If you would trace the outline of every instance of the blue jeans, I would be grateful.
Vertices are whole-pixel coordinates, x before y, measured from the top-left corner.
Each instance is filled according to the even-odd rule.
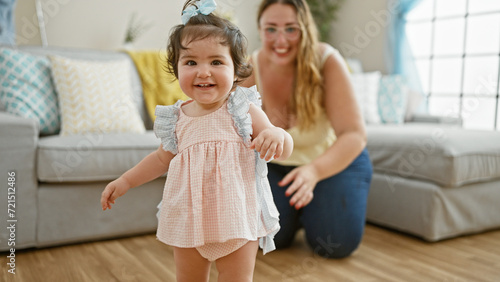
[[[372,165],[367,151],[365,148],[356,159],[343,171],[331,177],[319,182],[314,190],[314,198],[308,205],[298,211],[289,204],[290,198],[285,196],[286,187],[280,187],[277,183],[295,167],[291,166],[284,166],[268,163],[268,175],[275,203],[280,213],[280,222],[281,228],[274,238],[277,249],[289,247],[293,242],[296,233],[300,228],[304,228],[306,240],[314,252],[321,256],[331,258],[341,258],[349,256],[360,244],[364,231],[367,200],[372,174]]]

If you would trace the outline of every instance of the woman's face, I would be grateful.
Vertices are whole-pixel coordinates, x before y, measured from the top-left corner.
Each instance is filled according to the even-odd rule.
[[[262,49],[275,64],[285,65],[295,63],[301,38],[301,32],[297,17],[296,9],[293,6],[279,3],[275,3],[267,7],[262,14],[259,23],[259,29],[260,37],[263,43]]]

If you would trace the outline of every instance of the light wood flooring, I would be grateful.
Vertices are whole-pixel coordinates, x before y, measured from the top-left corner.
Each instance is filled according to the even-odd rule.
[[[428,243],[413,237],[368,224],[361,246],[348,258],[340,260],[327,260],[316,256],[305,244],[300,233],[292,247],[286,250],[274,251],[264,256],[259,252],[253,281],[306,281],[310,282],[323,281],[500,281],[500,230],[452,239],[434,243]],[[141,236],[51,248],[28,250],[20,250],[16,252],[16,275],[8,274],[6,264],[6,253],[1,253],[0,281],[52,282],[65,281],[89,281],[93,282],[106,281],[143,281],[147,282],[162,281],[175,281],[175,273],[172,249],[156,240],[154,233]],[[210,281],[217,281],[217,273],[213,265]]]

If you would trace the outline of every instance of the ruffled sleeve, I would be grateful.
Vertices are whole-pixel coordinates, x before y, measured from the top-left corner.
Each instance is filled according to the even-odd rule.
[[[251,117],[248,111],[251,103],[261,107],[260,95],[257,91],[256,85],[250,88],[241,87],[237,87],[235,91],[230,94],[228,101],[228,110],[232,117],[239,136],[244,140],[245,144],[250,144],[251,140],[251,136],[253,132],[252,123]]]
[[[279,213],[275,205],[267,176],[268,171],[266,161],[260,158],[260,154],[255,150],[255,160],[256,166],[255,173],[257,200],[260,220],[258,224],[258,230],[265,230],[267,235],[259,239],[259,246],[263,249],[263,253],[265,254],[275,249],[274,237],[280,228],[279,221]],[[250,88],[238,87],[230,96],[228,102],[228,112],[232,115],[237,132],[243,139],[246,144],[250,144],[253,131],[252,126],[252,120],[249,112],[250,102],[259,107],[262,105],[260,95],[257,91],[257,88],[254,86]]]
[[[262,250],[263,248],[263,254],[265,254],[276,249],[274,241],[274,237],[280,229],[279,220],[279,213],[275,204],[269,182],[267,177],[268,171],[266,161],[260,158],[260,154],[255,150],[256,168],[256,178],[257,200],[260,211],[260,217],[263,221],[259,221],[259,230],[263,229],[266,230],[267,235],[259,239],[259,245]]]
[[[237,92],[239,88],[240,94],[241,92],[245,93],[246,96],[249,101],[254,104],[260,108],[262,107],[262,103],[260,94],[257,90],[257,89],[256,85],[253,86],[249,88],[239,87],[237,88]]]
[[[160,138],[162,146],[165,151],[169,151],[173,153],[173,154],[177,154],[177,140],[175,132],[176,123],[177,123],[179,115],[180,107],[183,102],[182,100],[178,100],[174,105],[166,106],[162,106],[160,105],[156,106],[155,113],[156,118],[154,124],[154,130],[156,137]]]

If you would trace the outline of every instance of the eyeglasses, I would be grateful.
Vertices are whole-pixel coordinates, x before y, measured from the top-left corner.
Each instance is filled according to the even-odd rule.
[[[280,32],[284,35],[286,39],[290,40],[294,40],[298,39],[301,33],[300,27],[298,26],[289,26],[281,27],[271,26],[267,26],[263,28],[264,35],[266,40],[275,40]]]

